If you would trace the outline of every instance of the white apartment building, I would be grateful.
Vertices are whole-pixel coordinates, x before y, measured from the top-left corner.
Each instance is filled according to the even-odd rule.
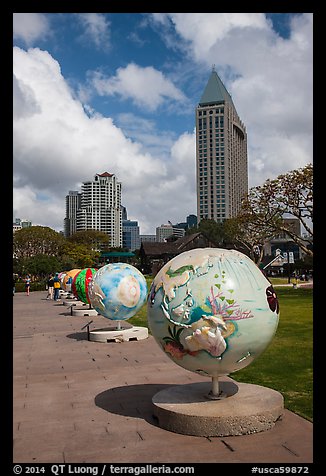
[[[172,236],[181,237],[185,235],[185,230],[181,228],[175,227],[170,223],[166,224],[163,224],[160,226],[156,228],[156,241],[159,242],[163,242],[168,238]]]
[[[110,237],[110,247],[122,247],[122,222],[121,199],[121,182],[119,182],[114,174],[105,173],[95,175],[94,180],[83,182],[81,192],[81,197],[80,208],[77,210],[76,231],[86,230],[91,229],[101,231],[107,233]]]

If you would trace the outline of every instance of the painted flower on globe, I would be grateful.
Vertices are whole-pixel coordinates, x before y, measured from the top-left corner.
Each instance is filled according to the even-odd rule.
[[[226,343],[223,337],[220,329],[227,330],[226,326],[222,319],[217,318],[210,316],[203,316],[203,318],[191,325],[191,329],[194,329],[191,335],[186,336],[184,339],[184,347],[189,350],[192,351],[206,350],[213,356],[219,357],[226,349]]]

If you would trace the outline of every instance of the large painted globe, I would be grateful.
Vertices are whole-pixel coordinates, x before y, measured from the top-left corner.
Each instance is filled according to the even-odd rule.
[[[86,304],[90,304],[89,293],[89,287],[94,275],[96,274],[97,270],[96,268],[84,268],[77,273],[73,278],[71,286],[71,289],[75,297]]]
[[[152,334],[165,353],[177,364],[186,369],[205,376],[216,377],[230,374],[247,366],[266,349],[276,332],[279,316],[279,307],[276,295],[271,284],[251,259],[238,251],[213,248],[202,248],[185,252],[170,260],[158,273],[152,283],[148,298],[147,309],[149,326]]]
[[[80,269],[73,269],[63,273],[62,282],[61,281],[62,288],[66,291],[70,292],[71,290],[71,284],[74,277],[77,274],[82,270]]]
[[[111,320],[127,320],[137,313],[146,301],[147,295],[147,286],[145,278],[141,272],[136,268],[131,265],[124,263],[111,263],[99,269],[94,276],[90,284],[89,291],[89,296],[92,306],[98,313]]]

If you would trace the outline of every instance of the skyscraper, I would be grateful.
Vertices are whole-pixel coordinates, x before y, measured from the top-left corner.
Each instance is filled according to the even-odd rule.
[[[70,191],[66,197],[66,216],[64,220],[64,237],[68,237],[75,233],[77,229],[77,211],[80,207],[81,201],[81,193],[77,191]]]
[[[246,129],[238,115],[230,95],[223,84],[214,67],[196,110],[196,165],[197,187],[197,210],[198,222],[205,218],[219,221],[236,216],[240,210],[242,197],[248,192],[247,140]]]
[[[101,174],[96,174],[93,181],[87,181],[82,183],[81,200],[80,208],[77,211],[77,231],[93,229],[107,233],[110,237],[110,247],[122,247],[122,221],[121,198],[121,183],[117,181],[116,175],[105,172]]]
[[[126,220],[122,220],[123,242],[123,247],[128,249],[129,251],[133,251],[139,249],[141,244],[140,239],[139,228],[138,221],[136,221],[125,219]]]

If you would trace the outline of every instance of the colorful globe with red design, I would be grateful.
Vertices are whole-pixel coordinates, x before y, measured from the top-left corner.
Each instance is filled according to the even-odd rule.
[[[72,281],[75,275],[79,273],[82,270],[80,269],[71,269],[73,270],[65,271],[63,273],[61,278],[61,285],[64,290],[69,292],[71,291],[71,287]]]
[[[74,277],[72,283],[71,289],[75,297],[86,304],[90,304],[89,293],[89,285],[97,271],[97,268],[86,268],[79,271]]]

